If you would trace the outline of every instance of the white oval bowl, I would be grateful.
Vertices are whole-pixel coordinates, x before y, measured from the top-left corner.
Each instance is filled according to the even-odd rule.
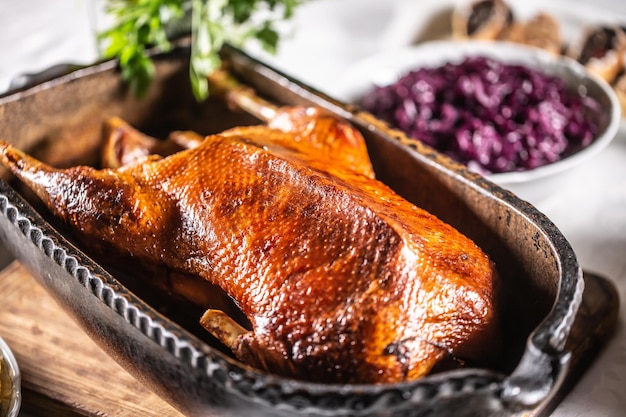
[[[471,56],[482,56],[510,64],[520,64],[540,71],[545,74],[562,78],[571,90],[590,96],[597,100],[605,111],[601,116],[599,133],[590,145],[580,149],[558,161],[529,170],[503,173],[489,174],[487,178],[523,198],[533,202],[549,194],[567,177],[565,174],[572,168],[586,161],[603,149],[614,139],[620,126],[621,110],[617,96],[608,83],[588,72],[584,67],[574,60],[563,56],[556,56],[540,49],[506,42],[482,41],[432,41],[413,47],[406,47],[388,50],[366,58],[350,67],[330,90],[335,97],[346,102],[355,103],[376,86],[382,86],[391,84],[410,71],[422,68],[433,68],[448,63],[456,64]]]

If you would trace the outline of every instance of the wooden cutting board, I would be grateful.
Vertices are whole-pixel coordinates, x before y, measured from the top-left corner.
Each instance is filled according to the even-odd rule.
[[[23,415],[35,417],[127,417],[135,416],[182,417],[180,413],[145,388],[109,357],[84,333],[21,265],[17,260],[0,272],[0,334],[14,352],[22,373],[23,401]],[[617,292],[610,281],[592,274],[585,274],[585,293],[581,307],[568,342],[568,348],[572,353],[572,365],[564,383],[555,396],[533,412],[526,414],[530,417],[548,416],[576,382],[611,335],[616,323],[619,304]]]
[[[23,401],[21,410],[33,416],[60,417],[88,416],[99,417],[135,417],[140,416],[179,417],[183,415],[145,388],[98,347],[59,306],[55,301],[18,262],[14,262],[0,273],[0,334],[14,352],[22,374]]]

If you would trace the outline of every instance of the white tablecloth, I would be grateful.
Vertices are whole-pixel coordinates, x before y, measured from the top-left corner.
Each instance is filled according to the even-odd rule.
[[[419,30],[428,26],[427,20],[444,2],[430,2],[415,0],[315,0],[298,10],[294,23],[294,30],[283,43],[278,55],[266,58],[273,65],[293,76],[323,91],[329,89],[346,68],[357,60],[383,49],[408,44],[417,37],[428,37]],[[572,245],[583,268],[605,275],[617,284],[621,298],[626,300],[626,122],[622,126],[615,141],[591,161],[572,172],[569,182],[547,198],[532,202],[558,226]],[[59,63],[91,63],[98,57],[93,34],[106,23],[99,11],[100,1],[76,0],[0,0],[0,91],[7,88],[11,79],[19,73],[38,71]],[[626,313],[622,309],[615,336],[575,388],[555,411],[554,416],[618,417],[626,414],[626,334],[623,324]],[[619,20],[626,25],[626,8],[622,0],[567,0],[545,2],[526,0],[510,0],[519,9],[557,8],[563,19],[575,21],[581,17]]]

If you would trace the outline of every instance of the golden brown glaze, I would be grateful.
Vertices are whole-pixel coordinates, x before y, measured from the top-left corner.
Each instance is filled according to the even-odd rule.
[[[253,326],[250,330],[235,325],[218,312],[207,311],[205,325],[231,348],[240,360],[274,373],[312,381],[348,383],[381,383],[414,379],[426,374],[440,361],[452,355],[465,359],[485,360],[497,345],[498,328],[495,307],[496,276],[490,260],[472,241],[431,214],[406,201],[374,178],[361,135],[349,125],[311,109],[283,110],[269,126],[238,127],[207,138],[196,147],[165,157],[142,157],[116,170],[81,167],[59,170],[44,165],[8,145],[0,146],[1,159],[17,176],[33,187],[53,211],[69,225],[87,248],[99,252],[114,251],[131,254],[139,261],[161,264],[170,270],[200,276],[223,289],[236,301]]]
[[[104,131],[104,141],[101,153],[101,166],[108,168],[118,168],[124,165],[130,164],[134,161],[154,154],[164,156],[174,153],[183,149],[188,149],[199,145],[205,138],[194,132],[182,131],[175,131],[170,134],[167,140],[161,141],[140,132],[118,117],[113,117],[105,122]]]

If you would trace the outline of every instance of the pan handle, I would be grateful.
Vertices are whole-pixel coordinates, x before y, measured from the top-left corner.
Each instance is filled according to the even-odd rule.
[[[556,389],[562,385],[571,361],[571,353],[565,352],[555,352],[549,353],[541,351],[530,342],[527,349],[514,373],[504,381],[503,388],[501,392],[501,400],[512,410],[517,412],[534,408],[551,396]]]

